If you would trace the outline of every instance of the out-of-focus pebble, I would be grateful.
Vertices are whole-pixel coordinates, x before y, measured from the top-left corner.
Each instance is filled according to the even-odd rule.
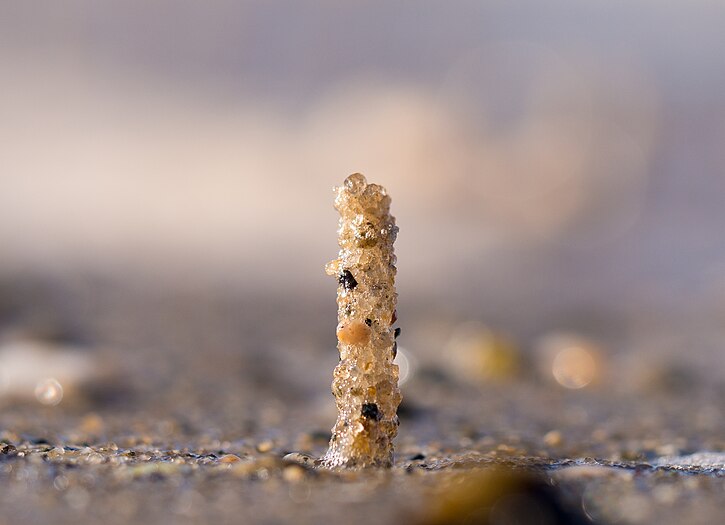
[[[56,447],[47,452],[47,457],[50,459],[59,459],[65,456],[65,450],[61,447]]]
[[[103,419],[99,415],[95,413],[89,413],[83,417],[80,424],[78,428],[80,432],[96,436],[100,435],[103,431],[105,426]]]
[[[283,469],[282,474],[284,480],[292,483],[298,482],[305,478],[305,469],[297,465],[288,465]]]
[[[59,404],[63,398],[63,388],[60,382],[53,378],[47,378],[38,382],[34,390],[35,396],[39,403],[48,406],[54,406]]]
[[[311,456],[295,452],[294,453],[290,453],[284,456],[282,460],[298,464],[307,467],[312,467],[315,463],[315,459]]]
[[[497,469],[479,469],[463,474],[454,474],[442,477],[437,488],[426,501],[430,503],[416,522],[421,525],[444,525],[476,523],[571,523],[575,517],[571,515],[571,511],[565,509],[555,488],[539,477],[521,472],[496,468]]]
[[[563,443],[563,436],[561,432],[557,430],[552,430],[544,435],[543,440],[546,445],[550,447],[560,447]]]
[[[599,344],[582,335],[566,333],[551,333],[539,339],[535,345],[535,357],[540,374],[547,379],[553,379],[559,386],[574,390],[601,383],[604,377],[604,354]]]
[[[262,453],[266,453],[271,451],[274,447],[274,443],[270,440],[264,440],[257,444],[257,451]]]
[[[446,346],[445,356],[456,375],[463,379],[474,382],[487,381],[500,382],[510,380],[516,377],[520,371],[521,361],[521,356],[518,348],[508,337],[492,330],[481,323],[472,322],[460,324],[456,327]]]
[[[269,456],[246,461],[242,461],[232,464],[232,471],[236,476],[245,477],[255,475],[261,478],[268,478],[270,471],[279,471],[284,465],[281,459],[276,457]]]
[[[0,454],[12,454],[17,452],[17,450],[15,446],[11,444],[4,443],[0,443]]]
[[[220,464],[230,464],[235,463],[242,460],[241,459],[240,457],[234,454],[226,454],[222,456],[218,460]]]
[[[99,375],[99,368],[92,355],[75,346],[32,340],[12,340],[0,345],[0,397],[4,396],[24,400],[35,399],[42,404],[52,406],[57,405],[62,399],[64,393],[77,388],[81,385],[94,379]]]

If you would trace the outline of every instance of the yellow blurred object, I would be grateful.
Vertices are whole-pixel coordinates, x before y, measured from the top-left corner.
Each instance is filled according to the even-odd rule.
[[[476,382],[485,381],[500,382],[510,380],[518,375],[520,370],[521,356],[518,347],[506,336],[496,332],[479,323],[465,323],[456,327],[455,332],[448,344],[446,353],[455,369],[456,373],[465,379]]]
[[[103,419],[98,414],[91,412],[84,416],[79,426],[79,430],[84,433],[89,434],[95,436],[99,436],[103,432],[105,428],[105,424]]]
[[[551,524],[572,522],[572,516],[561,505],[555,489],[541,478],[530,473],[497,468],[485,468],[461,474],[446,475],[442,480],[425,514],[417,523],[423,525],[526,523]]]
[[[562,433],[558,430],[552,430],[544,435],[543,440],[546,445],[550,447],[560,447],[564,443],[564,439]]]

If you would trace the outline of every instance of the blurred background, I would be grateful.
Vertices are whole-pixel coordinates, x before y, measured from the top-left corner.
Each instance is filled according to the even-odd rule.
[[[596,424],[614,425],[627,436],[641,434],[621,410],[639,413],[634,395],[692,418],[716,439],[723,393],[725,297],[725,97],[725,6],[718,2],[592,1],[389,2],[67,1],[4,2],[0,8],[0,325],[5,429],[21,424],[34,409],[45,418],[38,433],[53,428],[68,436],[67,417],[98,411],[144,423],[145,410],[175,421],[168,432],[233,437],[280,428],[279,439],[294,442],[284,432],[332,426],[335,411],[328,387],[335,362],[335,282],[323,274],[324,263],[335,257],[337,218],[330,189],[354,171],[388,188],[401,231],[397,242],[400,342],[407,378],[406,418],[430,410],[417,431],[400,429],[410,440],[442,438],[436,415],[473,387],[480,399],[452,422],[479,437],[495,428],[536,437],[553,428],[565,433],[579,425],[585,440]],[[494,391],[513,401],[507,410],[487,405]],[[322,409],[313,415],[285,412],[299,402]],[[702,400],[695,412],[675,410],[694,396]],[[541,390],[552,396],[552,414],[540,408]],[[68,395],[80,384],[90,385],[75,402]],[[651,425],[677,425],[678,419],[656,419]]]

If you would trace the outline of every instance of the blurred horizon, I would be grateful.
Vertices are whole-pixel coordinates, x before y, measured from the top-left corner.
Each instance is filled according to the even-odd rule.
[[[330,188],[358,170],[390,191],[401,232],[398,245],[400,297],[432,297],[500,312],[500,318],[587,310],[625,316],[641,311],[675,314],[680,319],[708,315],[719,323],[725,310],[725,241],[721,237],[725,124],[725,70],[718,52],[725,46],[725,7],[712,2],[556,2],[545,7],[533,2],[374,4],[231,2],[76,2],[7,2],[0,20],[0,142],[3,146],[0,203],[0,274],[102,274],[182,285],[220,283],[244,289],[331,293],[322,266],[336,255],[336,220]]]

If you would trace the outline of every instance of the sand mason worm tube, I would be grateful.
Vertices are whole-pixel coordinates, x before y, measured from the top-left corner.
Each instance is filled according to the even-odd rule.
[[[396,318],[396,294],[394,285],[396,259],[392,248],[398,232],[394,217],[389,214],[390,198],[383,187],[368,183],[362,174],[353,174],[346,179],[341,187],[336,188],[335,208],[340,212],[338,239],[340,249],[338,258],[327,264],[326,272],[338,279],[338,319],[337,332],[340,361],[335,369],[332,390],[336,400],[338,415],[328,450],[322,461],[324,467],[339,467],[391,466],[393,462],[393,441],[398,429],[397,409],[401,399],[398,383],[398,366],[393,363],[397,348],[395,340],[399,330],[393,328]]]

